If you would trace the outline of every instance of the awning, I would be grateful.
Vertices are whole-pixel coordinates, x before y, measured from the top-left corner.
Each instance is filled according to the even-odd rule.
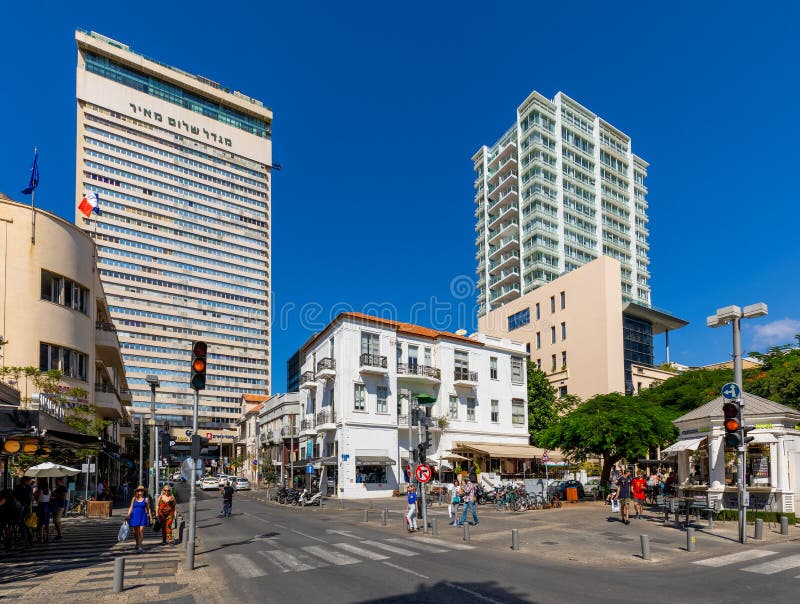
[[[695,451],[698,449],[702,442],[706,440],[706,435],[698,438],[692,438],[680,440],[668,447],[662,450],[662,455],[675,455],[679,452],[684,450]]]
[[[776,437],[773,434],[765,432],[752,432],[747,436],[752,436],[754,440],[750,442],[761,444],[773,444],[778,442]]]
[[[336,456],[328,456],[330,457],[325,457],[320,460],[322,466],[331,467],[335,467],[338,465],[338,461]]]
[[[479,443],[461,442],[454,448],[464,450],[468,450],[482,454],[494,458],[505,458],[528,459],[541,458],[545,450],[540,448],[527,445],[495,444],[489,443]],[[548,450],[549,461],[559,461],[563,458],[557,453]]]
[[[390,466],[395,465],[396,462],[391,458],[387,456],[356,456],[355,462],[356,466]]]

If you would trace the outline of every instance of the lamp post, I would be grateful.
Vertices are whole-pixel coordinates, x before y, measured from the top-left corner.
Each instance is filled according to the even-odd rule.
[[[707,317],[707,327],[716,328],[731,323],[733,330],[733,362],[734,380],[742,394],[742,398],[739,405],[743,411],[745,404],[743,395],[742,380],[741,320],[760,317],[768,315],[768,309],[766,303],[760,302],[742,308],[734,305],[718,309],[715,315]],[[738,514],[739,540],[743,545],[746,541],[746,513],[748,505],[746,490],[746,464],[747,446],[742,437],[738,451],[737,485],[738,489]],[[742,425],[744,425],[744,420],[742,416]]]
[[[157,496],[158,482],[157,483],[158,469],[157,431],[156,420],[156,389],[160,386],[159,375],[146,375],[146,381],[149,385],[151,389],[151,412],[149,421],[151,444],[150,442],[151,470],[151,474],[149,482],[149,490],[153,501],[155,501]]]

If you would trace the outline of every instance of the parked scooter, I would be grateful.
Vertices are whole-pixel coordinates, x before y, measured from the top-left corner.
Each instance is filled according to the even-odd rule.
[[[320,506],[322,499],[322,493],[318,491],[312,495],[311,493],[304,488],[299,497],[299,502],[300,506]]]

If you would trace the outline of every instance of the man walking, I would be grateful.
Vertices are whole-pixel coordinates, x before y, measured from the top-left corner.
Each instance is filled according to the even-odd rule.
[[[473,525],[477,526],[479,523],[475,505],[475,488],[476,476],[471,474],[468,478],[464,487],[464,492],[463,499],[464,505],[461,519],[452,526],[462,526],[466,521],[468,510],[471,510],[473,521]]]
[[[232,502],[234,491],[234,489],[231,485],[230,481],[226,481],[225,485],[222,489],[223,501],[223,510],[221,516],[226,517],[230,517],[232,509]]]
[[[631,487],[633,498],[633,505],[636,516],[636,520],[640,518],[643,512],[643,506],[646,496],[647,483],[642,470],[638,470],[636,478],[631,481]]]
[[[68,492],[63,478],[56,478],[56,485],[51,497],[53,513],[53,521],[57,534],[54,540],[58,541],[62,539],[62,519],[67,503],[67,496]]]
[[[630,525],[629,516],[629,511],[631,495],[631,474],[630,470],[626,468],[623,473],[623,475],[618,478],[617,485],[617,490],[614,497],[619,503],[622,522],[626,525]]]
[[[416,507],[418,499],[415,485],[409,485],[407,493],[408,511],[406,518],[406,524],[409,532],[417,532],[417,520],[416,522],[417,511]]]

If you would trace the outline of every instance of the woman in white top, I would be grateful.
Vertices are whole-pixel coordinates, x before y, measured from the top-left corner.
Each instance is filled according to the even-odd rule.
[[[40,543],[49,543],[50,500],[51,495],[47,479],[40,479],[38,485],[36,496],[37,506],[37,529]]]

